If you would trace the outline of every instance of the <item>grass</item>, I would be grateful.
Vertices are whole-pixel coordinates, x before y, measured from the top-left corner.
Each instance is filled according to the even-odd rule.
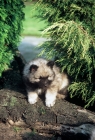
[[[20,131],[22,129],[19,127],[14,126],[13,128],[16,133]]]
[[[23,29],[22,35],[27,36],[41,36],[42,30],[46,28],[45,27],[47,26],[47,23],[39,18],[36,17],[36,16],[38,13],[38,11],[34,9],[34,6],[36,6],[32,3],[27,3],[29,4],[25,4],[24,12],[25,14],[25,19],[23,23],[24,31]]]
[[[43,115],[47,112],[46,111],[44,107],[40,107],[42,108],[39,108],[39,112],[42,116]]]

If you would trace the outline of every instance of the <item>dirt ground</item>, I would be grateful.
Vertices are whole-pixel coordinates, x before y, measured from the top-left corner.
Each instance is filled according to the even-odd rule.
[[[7,124],[0,122],[0,140],[15,140],[13,139],[18,140],[55,140],[54,136],[49,134],[39,133],[33,130],[32,130],[29,128],[22,127],[12,126],[11,125],[7,123]]]
[[[21,74],[23,67],[23,65],[21,65],[20,60],[18,59],[19,61],[14,61],[12,64],[10,69],[3,73],[3,77],[0,80],[0,140],[9,140],[13,139],[20,140],[62,140],[61,137],[55,135],[57,134],[53,132],[48,130],[48,133],[45,133],[45,131],[40,131],[36,129],[37,123],[39,124],[39,123],[45,126],[45,125],[50,124],[60,124],[73,125],[85,123],[95,123],[95,113],[90,111],[88,112],[81,107],[71,103],[65,100],[61,100],[57,99],[56,104],[51,108],[46,107],[44,103],[44,98],[39,98],[38,102],[34,105],[30,105],[27,101],[27,97],[24,84],[23,85],[22,74]]]

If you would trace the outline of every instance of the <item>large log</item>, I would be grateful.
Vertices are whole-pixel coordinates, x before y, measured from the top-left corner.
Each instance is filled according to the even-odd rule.
[[[65,100],[61,100],[57,99],[56,104],[51,108],[49,108],[44,105],[44,101],[39,98],[38,102],[34,105],[30,105],[27,101],[27,96],[26,98],[24,87],[22,87],[19,85],[21,89],[18,89],[17,87],[18,92],[14,87],[14,91],[12,88],[12,90],[8,89],[4,89],[0,90],[0,119],[6,121],[10,119],[14,121],[14,122],[20,119],[23,119],[26,123],[27,125],[32,126],[36,123],[34,122],[43,122],[49,124],[47,123],[56,124],[64,124],[73,125],[80,124],[78,125],[85,123],[95,123],[95,113],[81,107],[74,104],[70,103],[69,102]]]

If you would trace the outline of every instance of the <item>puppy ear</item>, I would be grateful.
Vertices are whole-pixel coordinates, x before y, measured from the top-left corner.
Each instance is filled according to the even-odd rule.
[[[31,65],[30,68],[30,72],[34,72],[37,71],[38,67],[37,65]]]
[[[49,67],[53,68],[54,65],[54,61],[50,61],[47,63],[47,67],[48,65]]]

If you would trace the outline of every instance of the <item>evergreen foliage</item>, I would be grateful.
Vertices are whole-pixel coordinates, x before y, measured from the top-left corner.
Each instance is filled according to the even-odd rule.
[[[24,4],[22,0],[0,0],[0,76],[2,76],[2,72],[8,68],[16,52],[17,48],[17,44],[19,41],[22,28],[22,20],[24,19],[24,15],[23,10]]]
[[[44,52],[48,58],[52,58],[52,57],[56,58],[56,61],[58,64],[62,69],[63,70],[61,71],[66,70],[68,74],[72,77],[72,82],[69,88],[70,93],[71,97],[77,96],[78,97],[80,96],[86,103],[85,107],[87,107],[91,105],[95,102],[95,1],[91,0],[49,0],[43,1],[45,0],[39,0],[37,6],[40,4],[42,8],[41,8],[39,12],[42,17],[47,19],[49,23],[49,27],[44,31],[44,34],[50,39],[42,45],[43,51],[41,52],[41,56]]]

